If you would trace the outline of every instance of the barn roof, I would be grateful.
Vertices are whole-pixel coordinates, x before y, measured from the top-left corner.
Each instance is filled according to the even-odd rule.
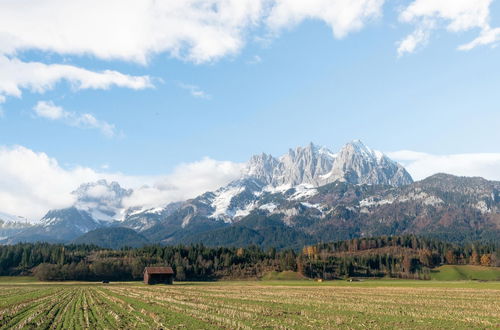
[[[146,274],[146,272],[149,274],[174,274],[173,269],[170,267],[146,267],[144,271]]]

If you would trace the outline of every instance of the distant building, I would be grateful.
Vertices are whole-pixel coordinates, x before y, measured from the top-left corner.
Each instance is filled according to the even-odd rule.
[[[144,270],[144,283],[149,285],[154,284],[173,284],[174,273],[172,267],[146,267]]]

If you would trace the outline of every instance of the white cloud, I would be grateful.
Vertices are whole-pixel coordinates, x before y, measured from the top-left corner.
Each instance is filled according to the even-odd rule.
[[[71,0],[5,0],[0,2],[0,94],[20,96],[22,87],[41,92],[53,87],[59,80],[67,80],[77,88],[107,88],[113,85],[137,89],[151,87],[149,77],[133,77],[114,71],[94,72],[68,65],[35,63],[24,63],[15,57],[23,52],[32,50],[63,55],[91,56],[103,60],[121,60],[146,64],[152,56],[166,52],[173,57],[197,63],[210,62],[239,52],[245,44],[248,35],[262,27],[274,33],[296,26],[306,20],[320,20],[328,25],[336,38],[341,38],[364,27],[370,21],[381,17],[385,0],[162,0]],[[416,25],[415,31],[399,43],[398,52],[402,54],[412,52],[427,42],[431,31],[443,25],[448,31],[457,32],[480,28],[482,34],[475,40],[459,48],[464,50],[498,41],[500,32],[489,25],[489,13],[492,0],[413,0],[399,15],[400,21]]]
[[[164,176],[130,176],[119,173],[113,173],[80,166],[69,169],[61,167],[57,160],[42,152],[36,152],[21,146],[7,147],[0,147],[0,205],[0,212],[17,215],[25,216],[33,220],[38,220],[50,209],[68,207],[75,203],[75,196],[70,193],[84,183],[105,179],[109,181],[115,181],[128,188],[137,188],[136,192],[125,202],[129,206],[158,206],[169,202],[182,200],[194,197],[203,192],[216,189],[239,176],[242,165],[237,163],[218,161],[207,158],[197,162],[179,165],[172,173]],[[143,185],[148,184],[151,188],[147,188]]]
[[[219,161],[208,158],[205,158],[200,161],[181,164],[170,174],[162,178],[157,179],[154,185],[150,186],[145,186],[135,190],[130,197],[125,199],[124,203],[129,206],[141,205],[147,207],[155,207],[163,205],[167,202],[183,200],[194,197],[208,191],[213,191],[230,182],[240,177],[244,164],[227,161]]]
[[[499,37],[497,32],[491,34],[492,30],[489,24],[491,0],[415,0],[408,5],[399,15],[400,21],[417,25],[415,31],[402,40],[399,44],[398,50],[398,54],[411,53],[415,51],[418,46],[424,45],[427,41],[432,31],[442,26],[449,32],[461,32],[473,29],[481,29],[481,35],[478,39],[466,45],[459,47],[459,49],[468,50],[480,45],[490,44],[498,40]]]
[[[211,95],[204,91],[199,87],[195,85],[180,83],[178,83],[178,86],[183,89],[188,90],[191,95],[196,98],[209,99],[213,98],[212,97]]]
[[[0,54],[0,100],[5,101],[5,96],[10,96],[21,97],[23,88],[36,92],[41,93],[54,88],[55,84],[63,80],[71,84],[72,88],[76,90],[87,89],[107,89],[114,86],[136,89],[150,88],[152,85],[150,78],[146,76],[129,76],[116,71],[106,70],[102,72],[95,72],[69,65],[55,64],[49,65],[37,62],[24,62],[14,58],[9,58]]]
[[[426,23],[423,23],[418,27],[409,35],[399,42],[399,45],[397,50],[398,56],[402,56],[406,53],[412,53],[420,46],[425,46],[428,42],[430,36],[430,32],[432,29],[432,25],[433,25],[431,21],[427,21]]]
[[[500,40],[500,28],[490,29],[492,28],[485,28],[478,37],[469,43],[460,46],[459,49],[460,50],[468,51],[479,46],[488,45],[496,46]]]
[[[354,31],[361,29],[367,21],[380,15],[384,0],[182,0],[110,0],[106,1],[92,0],[26,0],[21,3],[15,0],[0,1],[0,54],[13,56],[27,50],[38,50],[65,55],[91,55],[100,59],[132,61],[145,64],[155,54],[168,53],[172,56],[197,63],[212,61],[231,54],[237,54],[243,46],[248,33],[262,24],[277,30],[295,25],[307,19],[322,20],[328,24],[337,38],[341,38]]]
[[[389,157],[401,163],[416,180],[420,180],[437,173],[446,173],[461,176],[478,176],[493,180],[500,180],[500,153],[477,153],[463,154],[441,155],[434,155],[425,153],[410,151],[387,152]]]
[[[51,101],[39,101],[33,109],[35,113],[38,117],[45,118],[52,120],[61,120],[71,126],[87,129],[97,129],[104,135],[108,137],[113,137],[117,135],[116,130],[114,125],[98,119],[91,114],[87,113],[80,114],[73,112],[66,111],[61,107],[56,105]]]
[[[307,19],[314,19],[321,20],[330,26],[335,37],[340,39],[350,33],[361,29],[365,24],[368,21],[381,16],[384,0],[310,0],[306,1],[302,0],[276,0],[274,6],[271,8],[267,23],[270,28],[274,30],[280,30],[284,28],[288,28],[298,24]]]
[[[242,46],[245,29],[257,23],[262,14],[263,0],[165,0],[161,1],[149,0],[71,0],[26,0],[21,4],[15,0],[7,0],[0,3],[0,53],[12,54],[29,49],[37,49],[45,51],[72,55],[89,54],[102,59],[118,59],[146,63],[151,55],[168,51],[172,56],[187,59],[196,62],[205,62],[238,52]]]
[[[63,118],[67,116],[67,113],[62,109],[64,108],[54,105],[51,101],[45,102],[47,101],[39,101],[33,109],[35,112],[37,116],[54,120]]]

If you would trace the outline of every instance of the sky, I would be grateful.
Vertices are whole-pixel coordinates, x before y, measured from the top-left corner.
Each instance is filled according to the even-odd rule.
[[[500,81],[500,0],[167,0],[163,1],[143,0],[0,0],[0,212],[23,215],[36,220],[49,209],[68,206],[75,200],[71,192],[82,183],[100,179],[115,180],[138,191],[131,204],[152,205],[188,198],[218,187],[237,177],[245,161],[260,151],[279,156],[294,147],[313,142],[336,151],[346,142],[356,139],[404,164],[416,180],[440,171],[500,180],[500,102],[498,88]]]

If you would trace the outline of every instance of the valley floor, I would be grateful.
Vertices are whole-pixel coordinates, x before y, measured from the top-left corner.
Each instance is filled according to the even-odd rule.
[[[477,282],[473,281],[453,282],[382,280],[356,282],[336,281],[318,283],[306,280],[298,281],[275,281],[219,282],[208,283],[192,282],[175,283],[171,286],[147,286],[141,283],[116,283],[106,284],[82,282],[60,282],[42,283],[28,279],[0,278],[0,328],[18,328],[57,329],[80,328],[84,329],[117,328],[135,329],[168,328],[183,328],[198,329],[221,328],[233,329],[240,328],[402,328],[500,328],[500,282]]]

